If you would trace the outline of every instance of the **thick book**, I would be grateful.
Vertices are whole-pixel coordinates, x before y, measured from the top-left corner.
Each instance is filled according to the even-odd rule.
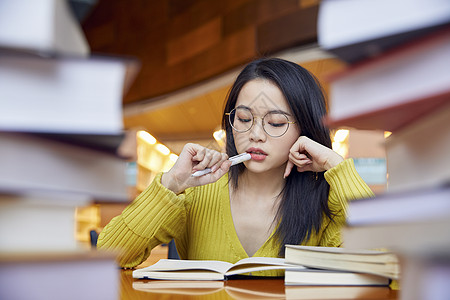
[[[395,252],[436,256],[449,251],[450,247],[450,197],[450,186],[446,185],[427,189],[411,190],[404,192],[389,193],[370,199],[362,199],[349,204],[348,212],[349,212],[347,225],[342,229],[342,237],[347,248],[387,248]]]
[[[440,218],[427,220],[413,221],[415,220],[401,222],[387,223],[380,223],[362,226],[347,226],[342,229],[342,236],[345,244],[349,249],[356,248],[386,248],[399,253],[406,253],[423,256],[438,256],[443,254],[448,255],[450,247],[450,214],[445,218]]]
[[[374,250],[356,249],[351,249],[331,247],[301,246],[295,245],[286,245],[285,258],[286,263],[299,265],[311,268],[355,272],[371,274],[382,276],[393,279],[398,279],[400,272],[397,255],[391,252]]]
[[[74,251],[82,247],[75,238],[76,225],[75,212],[76,207],[90,204],[90,198],[85,196],[67,193],[33,193],[35,194],[14,195],[0,194],[0,253],[38,253],[51,252]]]
[[[366,226],[382,224],[392,224],[410,222],[444,219],[450,217],[450,185],[446,184],[428,188],[412,189],[400,192],[388,192],[372,198],[361,199],[357,201],[350,202],[348,207],[347,226]]]
[[[90,52],[89,45],[85,37],[82,29],[72,12],[66,0],[36,0],[32,1],[22,0],[2,0],[0,8],[0,47],[8,48],[21,51],[25,51],[39,53],[45,55],[63,55],[85,57],[89,56]]]
[[[330,270],[307,268],[300,268],[298,269],[287,269],[285,272],[285,285],[321,286],[388,286],[390,282],[389,278],[382,276],[372,274],[334,270]]]
[[[390,52],[350,67],[346,70],[330,76],[330,98],[329,113],[325,121],[329,127],[340,127],[344,126],[360,129],[396,131],[439,109],[450,102],[450,73],[445,71],[450,65],[450,28],[445,29],[428,35],[407,45],[403,45]]]
[[[401,284],[401,299],[414,300],[432,299],[433,300],[444,300],[449,298],[450,292],[450,264],[447,250],[447,256],[439,258],[430,256],[405,256],[402,262],[404,269],[404,273]]]
[[[87,147],[67,143],[30,134],[6,132],[0,132],[0,183],[0,191],[6,193],[58,192],[84,195],[98,202],[129,202],[129,198],[127,186],[126,172],[127,168],[125,160],[112,153],[97,150]]]
[[[7,131],[18,131],[50,133],[93,134],[120,134],[123,129],[123,118],[122,103],[124,90],[128,87],[139,69],[139,65],[135,60],[108,56],[94,56],[87,58],[71,57],[55,58],[45,58],[36,56],[7,53],[0,55],[0,130]]]
[[[447,104],[435,112],[426,116],[392,135],[387,138],[385,144],[387,160],[387,170],[389,175],[388,182],[388,191],[399,191],[425,189],[441,185],[450,182],[450,157],[449,153],[450,145],[450,95]]]
[[[399,45],[422,36],[450,23],[450,2],[443,0],[432,0],[426,1],[416,0],[324,0],[320,3],[318,19],[318,43],[322,48],[331,52],[340,58],[350,63],[354,63],[380,54]]]
[[[0,299],[32,299],[36,300],[59,299],[75,300],[82,299],[96,300],[101,299],[119,299],[120,294],[120,270],[117,265],[115,255],[110,253],[102,253],[98,251],[76,251],[72,252],[56,252],[20,254],[0,254]]]
[[[162,259],[151,266],[133,271],[133,278],[146,279],[182,280],[224,280],[230,276],[244,274],[249,276],[253,272],[282,269],[295,268],[299,267],[292,264],[286,264],[283,258],[261,257],[252,257],[243,259],[234,264],[228,262],[213,260],[188,260],[166,259]]]

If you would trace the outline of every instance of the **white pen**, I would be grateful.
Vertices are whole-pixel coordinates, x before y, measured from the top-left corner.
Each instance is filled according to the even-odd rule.
[[[232,162],[231,166],[238,164],[251,159],[251,155],[248,153],[244,152],[244,153],[239,154],[228,159],[229,160]],[[198,171],[197,171],[190,176],[197,177],[207,174],[211,172],[211,170],[210,168],[206,168],[206,169]]]

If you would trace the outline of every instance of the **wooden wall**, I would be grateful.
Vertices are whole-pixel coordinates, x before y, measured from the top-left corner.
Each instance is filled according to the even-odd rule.
[[[128,55],[139,58],[142,63],[142,70],[124,99],[124,104],[152,98],[182,88],[209,78],[246,63],[252,59],[277,52],[291,47],[310,43],[316,41],[316,23],[319,0],[101,0],[82,24],[93,53]]]

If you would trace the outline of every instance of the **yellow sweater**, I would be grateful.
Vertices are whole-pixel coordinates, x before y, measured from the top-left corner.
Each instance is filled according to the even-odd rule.
[[[187,189],[184,193],[177,195],[160,184],[161,174],[158,174],[152,183],[118,216],[111,220],[98,237],[98,247],[104,249],[121,249],[119,261],[121,267],[135,267],[147,259],[152,248],[162,243],[168,243],[173,237],[181,259],[214,260],[220,260],[234,263],[248,256],[241,244],[235,231],[231,213],[228,184],[228,175],[224,176],[215,183]],[[305,245],[314,245],[336,247],[341,245],[340,229],[345,222],[345,210],[348,200],[352,199],[369,197],[373,195],[370,189],[364,182],[356,171],[350,158],[325,173],[325,178],[330,185],[329,202],[330,209],[337,214],[332,223],[328,218],[324,219],[320,232],[312,236]],[[277,257],[280,246],[276,240],[269,238],[253,256]],[[269,276],[283,275],[276,271],[263,273]]]

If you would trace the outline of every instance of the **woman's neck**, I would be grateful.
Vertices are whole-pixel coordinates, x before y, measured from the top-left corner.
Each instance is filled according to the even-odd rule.
[[[285,184],[285,180],[283,177],[283,173],[284,167],[279,170],[272,170],[267,172],[261,173],[253,173],[246,170],[239,176],[238,187],[239,192],[243,192],[248,194],[252,196],[251,199],[264,199],[268,197],[266,196],[276,197],[280,194]]]

